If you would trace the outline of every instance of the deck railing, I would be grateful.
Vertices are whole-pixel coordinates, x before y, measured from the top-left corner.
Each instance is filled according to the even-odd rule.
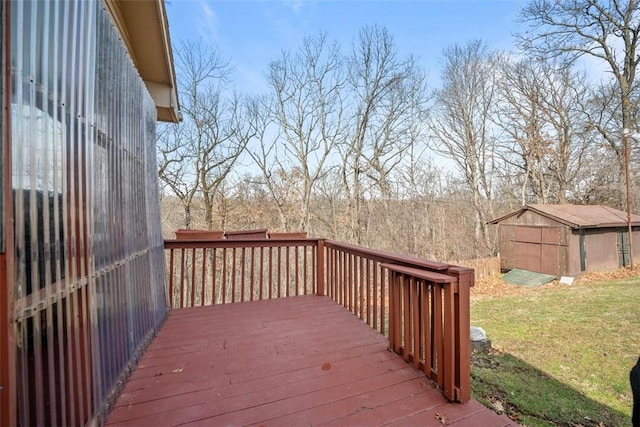
[[[316,270],[318,239],[241,239],[223,240],[165,240],[169,307],[178,308],[268,299],[317,293],[317,275]]]
[[[420,369],[443,390],[445,397],[453,401],[465,402],[470,399],[470,346],[469,293],[474,281],[473,269],[420,259],[333,241],[324,241],[327,295],[382,333],[389,336],[389,348]]]
[[[465,402],[470,399],[469,330],[469,288],[475,282],[472,269],[321,239],[277,239],[207,240],[165,240],[169,305],[178,308],[277,298],[311,294],[326,295],[389,338],[389,348],[420,369],[440,387],[447,398],[453,401]]]

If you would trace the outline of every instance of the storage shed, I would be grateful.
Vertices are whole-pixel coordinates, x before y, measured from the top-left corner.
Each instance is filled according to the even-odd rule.
[[[499,247],[501,258],[501,268],[506,271],[515,268],[560,276],[573,276],[583,272],[615,269],[629,264],[629,254],[627,212],[600,205],[557,205],[536,204],[524,206],[518,210],[489,222],[498,225]],[[631,214],[632,240],[634,261],[640,261],[640,215]]]

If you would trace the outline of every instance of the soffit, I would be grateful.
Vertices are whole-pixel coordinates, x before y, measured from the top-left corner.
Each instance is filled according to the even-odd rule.
[[[137,69],[154,100],[158,111],[158,120],[177,122],[180,116],[172,51],[167,18],[163,0],[103,0],[107,8],[110,12]]]

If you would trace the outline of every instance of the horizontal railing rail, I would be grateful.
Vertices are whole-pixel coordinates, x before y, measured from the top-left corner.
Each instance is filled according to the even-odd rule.
[[[265,239],[203,240],[165,240],[165,246],[169,307],[178,308],[268,299],[317,293],[316,267],[318,247],[318,239],[299,239]]]

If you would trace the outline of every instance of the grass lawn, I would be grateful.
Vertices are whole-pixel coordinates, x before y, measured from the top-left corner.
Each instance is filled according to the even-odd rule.
[[[496,352],[490,355],[473,356],[472,387],[474,397],[486,405],[506,412],[523,425],[612,426],[629,426],[632,398],[629,382],[629,371],[640,355],[640,277],[607,282],[533,289],[514,295],[494,297],[473,302],[471,310],[472,325],[484,327]]]

